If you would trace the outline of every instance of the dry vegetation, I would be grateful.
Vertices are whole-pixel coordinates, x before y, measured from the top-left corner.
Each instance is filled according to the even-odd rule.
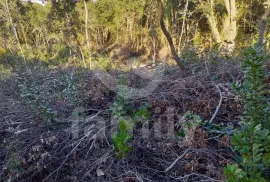
[[[110,111],[112,103],[117,95],[104,86],[96,77],[93,72],[74,68],[52,69],[39,67],[31,70],[31,72],[17,72],[1,80],[0,127],[1,142],[0,165],[1,169],[0,178],[9,181],[137,181],[224,181],[223,168],[234,159],[234,153],[231,147],[229,136],[242,114],[242,101],[227,84],[242,79],[240,64],[234,61],[227,60],[226,62],[214,63],[208,60],[199,62],[194,65],[189,65],[190,70],[195,71],[183,74],[178,68],[170,67],[166,68],[164,77],[160,80],[157,88],[149,95],[142,98],[129,100],[129,108],[135,109],[142,105],[149,104],[149,110],[151,114],[149,121],[150,135],[153,136],[154,130],[154,122],[161,118],[162,129],[160,138],[150,137],[148,139],[142,138],[141,131],[142,123],[135,124],[132,140],[128,142],[132,149],[122,160],[116,157],[109,134],[110,122],[113,118]],[[181,120],[184,114],[189,111],[199,115],[202,120],[213,121],[211,126],[190,126],[185,137],[178,136],[177,132],[182,124]],[[79,127],[84,128],[88,125],[89,130],[75,139],[71,130],[74,117],[73,110],[80,107],[80,113],[83,118],[92,117],[87,123],[81,122]],[[140,87],[141,83],[146,81],[131,72],[110,71],[118,78],[126,78],[128,85]],[[174,108],[173,120],[175,133],[171,133],[171,137],[166,136],[167,120],[167,107]],[[96,125],[96,115],[106,119],[106,138],[101,139],[98,137],[100,128]],[[22,84],[27,85],[30,93],[42,102],[33,103],[27,100],[28,96],[22,96]],[[63,93],[69,88],[74,88],[71,95]],[[60,80],[67,77],[72,79]],[[212,118],[216,110],[216,116]],[[47,107],[39,106],[43,104]]]

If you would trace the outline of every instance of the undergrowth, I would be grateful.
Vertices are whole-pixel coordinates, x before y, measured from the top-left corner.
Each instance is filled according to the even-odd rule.
[[[136,109],[135,108],[135,107],[130,104],[128,95],[128,91],[122,87],[120,87],[118,91],[118,94],[110,109],[111,109],[112,113],[111,113],[114,118],[118,121],[118,132],[113,134],[112,138],[114,149],[118,158],[121,158],[128,154],[132,149],[132,147],[128,145],[128,141],[132,139],[131,132],[133,129],[135,122],[143,122],[150,119],[151,113],[148,109],[149,105],[145,104]],[[127,115],[129,119],[123,119],[127,117]]]
[[[67,115],[70,108],[75,108],[81,104],[80,93],[80,84],[79,77],[73,73],[69,74],[64,72],[60,72],[60,75],[56,75],[59,77],[53,77],[51,81],[38,75],[35,77],[28,73],[23,73],[19,74],[16,78],[16,82],[18,86],[20,97],[27,105],[35,111],[37,117],[39,117],[42,121],[46,123],[50,123],[54,121],[58,117],[63,114]]]
[[[251,47],[244,52],[244,59],[243,63],[245,78],[244,84],[234,84],[235,88],[240,92],[245,102],[245,110],[241,128],[232,136],[232,143],[236,151],[240,154],[237,158],[237,164],[227,166],[224,170],[228,182],[264,181],[268,180],[260,172],[269,168],[270,158],[270,144],[269,123],[270,125],[269,117],[266,109],[265,86],[264,81],[265,75],[263,70],[263,66],[266,56],[260,47],[255,46]]]

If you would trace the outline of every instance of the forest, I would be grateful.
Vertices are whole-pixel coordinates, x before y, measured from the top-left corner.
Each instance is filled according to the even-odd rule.
[[[27,0],[0,0],[0,181],[7,182],[156,182],[196,182],[200,181],[215,182],[270,182],[270,0]]]

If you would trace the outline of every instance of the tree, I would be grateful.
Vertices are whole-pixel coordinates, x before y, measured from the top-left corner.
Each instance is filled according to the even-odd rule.
[[[90,60],[90,68],[92,68],[92,64],[91,55],[92,57],[91,53],[92,55],[91,51],[92,53],[91,46],[91,42],[89,38],[88,27],[88,10],[86,0],[84,0],[85,16],[85,33],[86,39],[88,50],[88,52]],[[84,61],[84,65],[86,68],[86,65]]]
[[[11,31],[12,31],[18,47],[21,52],[24,58],[23,51],[19,38],[17,27],[14,21],[14,20],[13,16],[15,12],[19,13],[19,10],[17,8],[17,2],[15,1],[12,2],[7,0],[1,0],[0,3],[2,10],[3,8],[4,14],[3,12],[5,22],[9,25],[10,25]]]
[[[225,6],[226,12],[225,17],[223,20],[222,26],[221,30],[219,30],[217,20],[218,18],[215,12],[215,8],[216,2],[213,0],[207,1],[199,0],[200,4],[200,8],[207,18],[212,34],[216,42],[221,45],[226,44],[229,51],[233,51],[235,43],[235,39],[237,35],[237,13],[235,0],[224,0],[224,4],[220,4],[218,5]]]
[[[268,0],[266,5],[267,7],[267,8],[261,19],[261,21],[259,33],[258,46],[262,46],[264,37],[266,22],[267,24],[267,20],[270,14],[270,0]]]
[[[170,34],[166,28],[165,23],[163,17],[164,19],[164,13],[162,0],[157,0],[158,10],[160,26],[162,31],[167,39],[168,42],[174,59],[179,67],[182,71],[185,71],[186,69],[183,64],[175,49],[175,48],[172,38]]]

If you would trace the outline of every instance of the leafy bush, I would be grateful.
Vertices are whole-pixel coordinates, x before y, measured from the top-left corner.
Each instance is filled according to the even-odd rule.
[[[227,177],[227,181],[232,182],[239,182],[239,181],[243,180],[243,179],[246,175],[246,174],[241,168],[240,169],[238,165],[234,164],[235,165],[228,165],[224,170],[224,172]]]
[[[80,84],[78,76],[73,73],[70,75],[66,73],[62,72],[58,77],[52,80],[51,79],[47,79],[43,77],[42,73],[39,75],[35,75],[27,73],[23,73],[18,76],[16,81],[19,89],[20,97],[23,101],[27,103],[35,112],[37,117],[41,118],[44,121],[48,123],[52,122],[52,121],[61,114],[64,114],[60,112],[65,112],[63,108],[66,108],[67,111],[80,105]]]
[[[263,63],[265,59],[265,55],[261,49],[255,46],[248,49],[244,53],[245,60],[244,61],[244,68],[245,80],[242,85],[234,85],[241,93],[245,101],[245,106],[244,121],[243,125],[237,133],[235,133],[232,139],[232,143],[234,144],[235,148],[241,156],[238,161],[239,166],[235,165],[229,165],[223,170],[227,176],[227,181],[231,182],[238,181],[267,181],[262,178],[261,171],[267,168],[270,162],[270,146],[269,123],[268,113],[265,111],[266,106],[264,77],[264,73],[262,67]]]
[[[131,147],[127,145],[127,143],[131,138],[131,137],[128,132],[128,123],[124,119],[120,119],[118,126],[119,132],[113,135],[112,139],[113,141],[114,149],[117,153],[117,157],[121,158],[125,156],[131,149]]]
[[[117,157],[121,158],[125,156],[131,149],[131,147],[127,145],[127,142],[131,139],[131,135],[127,132],[133,130],[134,123],[137,122],[142,122],[150,119],[151,113],[148,109],[149,105],[145,104],[136,109],[131,105],[127,94],[127,90],[122,87],[119,87],[118,94],[115,100],[110,108],[112,112],[113,113],[111,113],[114,118],[118,120],[118,133],[115,133],[112,138],[115,151],[117,152]],[[128,116],[132,119],[128,120],[126,120],[122,117]]]
[[[114,101],[110,107],[111,112],[112,116],[116,117],[117,118],[121,117],[122,116],[127,114],[128,107],[130,107],[129,105],[128,98],[124,96],[124,92],[126,92],[122,89],[120,88],[119,87],[117,96]]]
[[[137,109],[135,109],[133,116],[133,118],[135,121],[142,122],[146,120],[149,120],[151,116],[151,112],[149,111],[149,107],[151,107],[147,104],[145,104],[141,106]]]
[[[184,122],[180,130],[178,131],[177,131],[176,135],[181,136],[185,136],[190,129],[193,128],[197,127],[198,126],[203,126],[204,124],[202,120],[198,115],[194,114],[191,112],[186,112],[184,115],[183,120],[184,118]]]
[[[240,131],[233,136],[232,142],[235,147],[235,148],[241,155],[241,157],[238,162],[239,162],[244,171],[246,171],[247,175],[255,179],[259,179],[260,177],[260,171],[268,165],[270,161],[270,139],[269,130],[267,129],[262,128],[261,125],[256,125],[255,127],[250,125],[245,125]]]

